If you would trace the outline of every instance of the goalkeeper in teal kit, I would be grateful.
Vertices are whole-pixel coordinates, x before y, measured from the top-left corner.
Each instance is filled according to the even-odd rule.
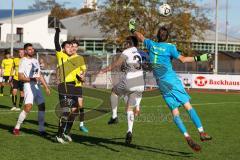
[[[173,116],[173,120],[181,132],[185,137],[190,147],[195,151],[200,151],[201,149],[200,145],[199,145],[193,141],[188,133],[186,128],[180,116],[179,109],[180,106],[184,106],[188,113],[191,119],[198,130],[200,134],[201,141],[206,141],[212,139],[204,130],[199,117],[197,113],[190,103],[190,98],[188,94],[185,90],[180,80],[177,76],[175,72],[172,67],[172,63],[171,62],[173,58],[179,60],[184,63],[188,62],[203,61],[208,61],[210,57],[210,54],[204,54],[200,56],[190,57],[186,57],[181,55],[177,50],[176,46],[170,43],[166,43],[169,34],[167,29],[164,27],[160,27],[157,34],[158,42],[153,41],[145,38],[142,34],[136,31],[136,24],[134,19],[129,20],[129,30],[141,41],[142,41],[149,52],[150,63],[152,67],[154,76],[156,80],[158,86],[163,98],[171,111]]]

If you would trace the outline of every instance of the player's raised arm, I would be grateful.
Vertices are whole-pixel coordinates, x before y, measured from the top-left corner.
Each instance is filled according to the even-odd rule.
[[[59,37],[61,30],[60,32],[60,28],[55,28],[55,32],[56,30],[54,38],[55,50],[57,51],[61,51],[61,47],[59,41]]]
[[[129,29],[137,38],[140,42],[144,42],[145,38],[141,33],[136,31],[136,20],[134,19],[130,19],[129,22]]]
[[[111,65],[107,66],[107,67],[102,69],[101,71],[100,69],[100,73],[104,73],[112,70],[117,67],[119,67],[123,64],[124,60],[125,60],[123,56],[120,56],[117,60],[111,63]]]
[[[178,58],[182,63],[195,62],[199,61],[203,62],[206,61],[210,61],[208,60],[212,58],[212,55],[208,53],[206,53],[199,56],[196,56],[192,57],[180,55]]]

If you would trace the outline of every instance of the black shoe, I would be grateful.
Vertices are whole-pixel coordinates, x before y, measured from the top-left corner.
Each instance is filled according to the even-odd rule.
[[[125,143],[128,145],[130,145],[132,140],[132,133],[130,132],[129,131],[126,135]]]
[[[118,122],[118,118],[117,117],[113,119],[112,116],[111,118],[108,122],[109,125],[113,124],[117,124]]]

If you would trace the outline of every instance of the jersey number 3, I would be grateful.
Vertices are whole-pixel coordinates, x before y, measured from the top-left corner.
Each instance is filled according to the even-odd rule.
[[[134,67],[135,69],[140,70],[142,69],[142,65],[141,58],[139,55],[135,55],[133,58],[134,62],[136,59],[137,63],[138,64],[134,65]]]

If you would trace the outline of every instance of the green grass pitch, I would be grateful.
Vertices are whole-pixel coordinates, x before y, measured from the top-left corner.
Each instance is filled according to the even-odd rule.
[[[192,103],[200,116],[205,129],[214,139],[210,142],[200,142],[198,133],[185,111],[181,107],[181,115],[192,138],[202,146],[202,151],[199,153],[195,153],[189,148],[184,139],[172,121],[171,115],[167,107],[160,96],[155,92],[145,94],[141,104],[142,108],[140,117],[136,118],[133,135],[133,145],[127,146],[124,144],[127,125],[124,106],[123,102],[120,103],[119,112],[120,123],[113,126],[108,126],[107,122],[110,116],[109,112],[109,92],[102,90],[84,89],[85,98],[85,106],[88,112],[86,115],[86,125],[89,129],[89,134],[84,134],[78,130],[79,122],[75,122],[72,131],[72,137],[74,142],[64,145],[53,142],[57,129],[57,118],[54,111],[58,98],[57,92],[53,90],[51,96],[46,96],[46,130],[49,135],[45,138],[38,136],[37,113],[37,107],[35,106],[22,126],[21,135],[17,137],[12,135],[12,130],[20,113],[10,111],[11,105],[11,100],[9,96],[0,97],[0,160],[51,160],[55,159],[60,160],[72,159],[87,160],[97,160],[101,159],[110,160],[114,159],[127,160],[156,160],[154,159],[169,160],[188,159],[211,160],[215,159],[220,160],[235,160],[239,159],[240,151],[240,124],[240,120],[239,116],[240,110],[240,105],[239,94],[220,94],[194,93],[190,94],[192,98]],[[6,87],[5,91],[7,94],[8,90]]]

